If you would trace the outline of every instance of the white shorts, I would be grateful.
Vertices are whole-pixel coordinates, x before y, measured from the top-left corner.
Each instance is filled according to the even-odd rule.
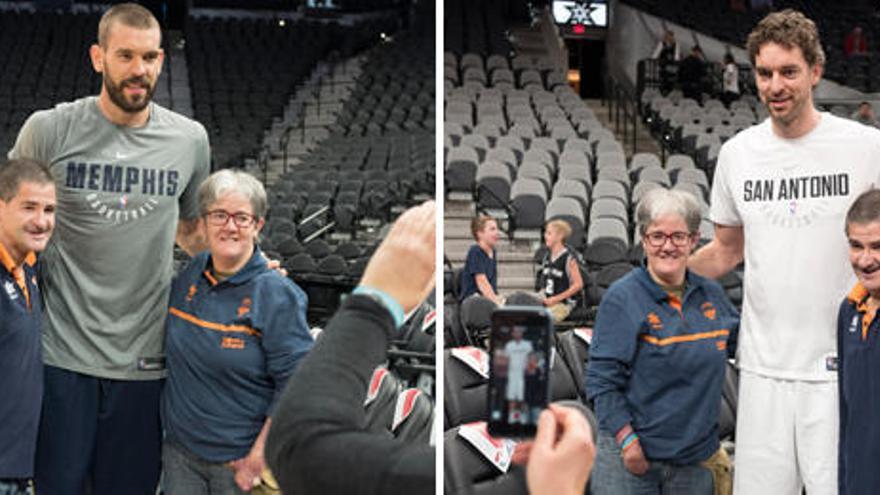
[[[509,375],[506,387],[506,399],[509,401],[518,401],[520,402],[524,400],[525,381],[521,375],[514,377],[514,375]]]
[[[776,379],[741,371],[739,381],[734,470],[734,495],[801,495],[804,485],[809,495],[837,495],[838,435],[838,386],[836,381],[811,382]]]

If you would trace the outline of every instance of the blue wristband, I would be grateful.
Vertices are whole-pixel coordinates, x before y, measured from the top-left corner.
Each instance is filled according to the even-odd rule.
[[[621,447],[621,451],[625,451],[632,443],[638,439],[637,433],[633,432],[628,435],[627,435],[621,444],[620,449]]]
[[[390,295],[383,291],[369,286],[359,285],[352,292],[352,294],[368,296],[376,300],[384,306],[390,312],[395,324],[395,328],[398,329],[402,326],[405,320],[405,314],[403,309],[399,303]]]

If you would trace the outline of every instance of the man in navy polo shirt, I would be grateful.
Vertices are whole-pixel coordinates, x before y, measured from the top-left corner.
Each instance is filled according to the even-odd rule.
[[[858,281],[840,305],[837,330],[840,407],[840,419],[838,479],[839,494],[880,493],[880,473],[876,468],[876,461],[880,452],[880,430],[876,417],[880,402],[880,383],[877,379],[880,369],[880,319],[876,316],[880,305],[880,190],[872,189],[860,195],[849,209],[846,219],[846,233],[849,243],[849,259]]]
[[[27,159],[16,159],[0,166],[0,279],[0,386],[6,399],[0,401],[0,494],[27,495],[33,472],[35,451],[43,388],[43,369],[40,338],[42,303],[37,285],[35,253],[45,248],[55,224],[56,195],[54,180],[48,168],[40,162]]]

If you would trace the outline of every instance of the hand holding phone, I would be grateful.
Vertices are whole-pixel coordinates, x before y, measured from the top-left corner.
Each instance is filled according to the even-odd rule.
[[[584,493],[586,484],[590,474],[595,456],[595,449],[589,424],[584,416],[578,410],[552,404],[540,416],[537,434],[529,450],[527,469],[527,481],[530,495],[579,495]]]
[[[492,436],[517,437],[535,436],[539,416],[542,410],[546,408],[549,396],[550,340],[553,329],[550,314],[542,307],[504,307],[494,311],[492,315],[492,329],[490,339],[490,377],[488,391],[489,431]]]

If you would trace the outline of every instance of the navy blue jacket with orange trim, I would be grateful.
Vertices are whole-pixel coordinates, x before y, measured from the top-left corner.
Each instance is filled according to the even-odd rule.
[[[876,314],[869,314],[865,303],[868,293],[861,284],[857,284],[840,306],[838,316],[838,362],[840,405],[839,463],[838,468],[839,494],[871,494],[880,492],[880,472],[877,468],[877,461],[880,456],[880,425],[877,415],[880,410],[880,319]]]
[[[256,250],[247,264],[231,278],[219,282],[212,276],[209,252],[198,254],[173,282],[165,336],[168,375],[163,392],[163,421],[167,440],[179,444],[207,462],[224,462],[244,457],[248,453],[299,360],[311,349],[313,342],[305,316],[307,301],[305,293],[290,280],[267,268],[265,258]]]
[[[727,357],[734,354],[739,322],[738,314],[718,283],[688,272],[686,276],[687,287],[680,302],[670,297],[651,277],[645,268],[641,266],[610,286],[600,305],[595,325],[586,385],[589,397],[594,401],[600,429],[612,437],[628,423],[632,426],[648,459],[680,464],[689,464],[709,458],[719,447],[717,424]]]
[[[43,367],[41,345],[42,300],[37,285],[35,258],[31,257],[23,265],[26,294],[19,285],[9,268],[15,266],[6,250],[0,244],[0,347],[0,479],[20,479],[32,477],[43,391]]]

